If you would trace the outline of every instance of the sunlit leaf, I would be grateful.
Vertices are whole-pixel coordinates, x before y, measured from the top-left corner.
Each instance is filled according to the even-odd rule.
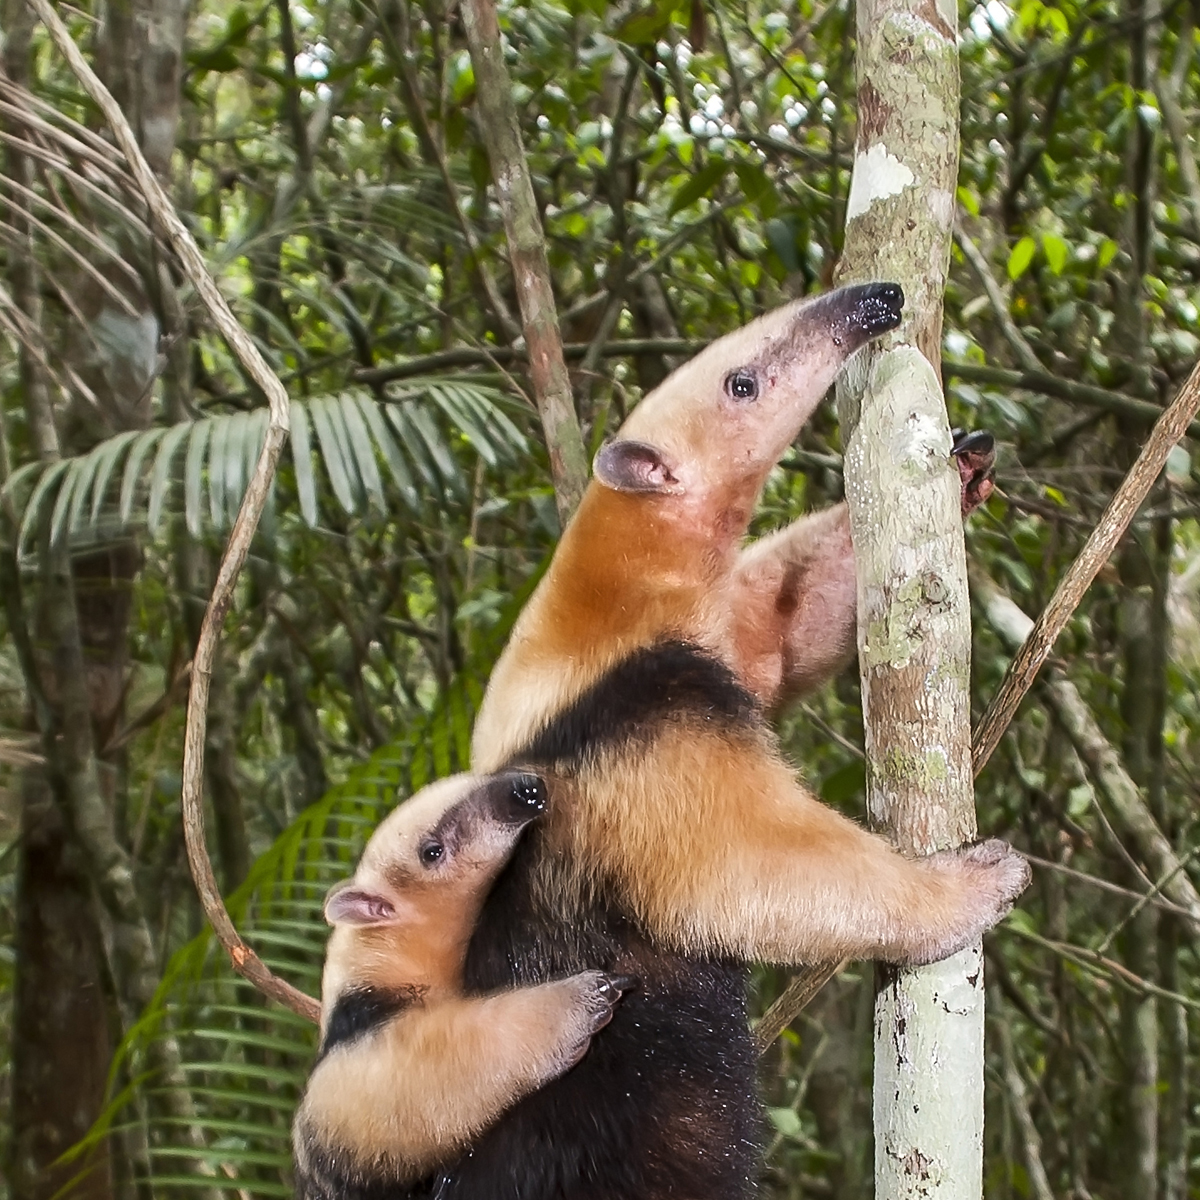
[[[1021,277],[1027,270],[1031,263],[1036,249],[1036,242],[1031,236],[1024,236],[1014,246],[1008,258],[1007,271],[1009,278],[1015,281]]]

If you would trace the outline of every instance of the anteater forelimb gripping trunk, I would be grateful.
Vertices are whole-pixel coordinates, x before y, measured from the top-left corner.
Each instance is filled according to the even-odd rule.
[[[1029,878],[1025,861],[999,841],[914,861],[813,799],[780,758],[762,709],[828,675],[853,644],[854,573],[845,512],[820,513],[743,552],[739,546],[767,473],[789,445],[851,351],[899,323],[902,295],[894,284],[849,288],[777,311],[710,346],[645,399],[596,458],[594,479],[492,677],[474,736],[477,769],[535,768],[550,781],[550,814],[518,849],[485,905],[468,953],[467,983],[477,990],[543,981],[593,965],[641,979],[580,1065],[522,1101],[429,1185],[442,1200],[717,1200],[748,1193],[759,1155],[754,1055],[747,1026],[744,964],[876,957],[904,963],[930,962],[972,941],[1006,912]],[[964,470],[964,505],[976,501],[985,486],[976,463]]]

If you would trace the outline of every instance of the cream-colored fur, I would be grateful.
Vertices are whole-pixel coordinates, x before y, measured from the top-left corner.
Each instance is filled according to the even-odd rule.
[[[474,732],[475,765],[489,770],[514,760],[536,732],[630,653],[664,638],[684,638],[722,659],[765,706],[821,680],[845,659],[853,644],[854,575],[844,506],[809,518],[739,553],[739,543],[768,472],[826,390],[843,358],[866,338],[846,336],[847,291],[780,310],[714,344],[642,401],[613,444],[641,443],[637,463],[657,453],[655,470],[639,475],[618,454],[603,461],[493,674]],[[657,939],[670,946],[789,963],[868,956],[915,963],[942,957],[972,941],[1004,915],[1029,879],[1025,860],[1001,842],[914,861],[812,798],[781,761],[767,736],[751,730],[721,734],[702,722],[663,722],[652,744],[612,748],[583,764],[560,764],[541,887],[563,912],[599,880],[616,884],[633,913]],[[725,383],[742,368],[752,371],[760,392],[753,403],[733,402]]]
[[[428,992],[420,1006],[406,1011],[354,1042],[334,1049],[314,1070],[297,1117],[297,1149],[317,1143],[332,1147],[361,1173],[399,1183],[419,1178],[482,1132],[516,1101],[569,1069],[584,1053],[600,1022],[612,1009],[603,997],[604,977],[597,971],[480,998]]]

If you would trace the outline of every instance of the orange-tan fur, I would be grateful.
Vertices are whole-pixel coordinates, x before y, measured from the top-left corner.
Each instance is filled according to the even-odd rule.
[[[795,780],[766,737],[722,735],[687,721],[665,725],[652,744],[635,753],[601,752],[579,778],[564,778],[555,785],[555,808],[547,829],[548,868],[543,885],[562,888],[564,861],[578,868],[568,885],[581,893],[557,900],[566,920],[577,900],[584,909],[599,847],[604,847],[602,867],[618,897],[667,948],[692,955],[729,955],[742,960],[788,963],[867,958],[916,964],[935,960],[981,935],[1012,900],[1012,876],[992,868],[1011,854],[1002,843],[988,842],[965,854],[951,853],[913,861],[903,858],[889,845],[818,801]]]
[[[474,820],[448,871],[422,870],[417,853],[424,837],[486,782],[477,776],[458,776],[432,785],[390,814],[371,838],[354,878],[332,892],[326,910],[338,914],[348,892],[374,902],[385,916],[334,921],[323,979],[322,1036],[327,1035],[334,1004],[350,989],[372,988],[416,997],[416,1002],[352,1041],[334,1045],[315,1067],[297,1116],[294,1141],[300,1178],[319,1172],[315,1149],[331,1154],[356,1178],[382,1179],[398,1184],[417,1179],[477,1135],[518,1099],[570,1068],[583,1054],[592,1035],[609,1019],[620,985],[598,971],[482,997],[464,997],[461,977],[466,948],[485,896],[516,845],[520,830],[480,817]],[[307,1194],[324,1195],[316,1184]]]
[[[811,517],[744,551],[739,545],[768,472],[822,396],[852,345],[832,335],[838,295],[807,305],[791,305],[712,345],[640,403],[613,443],[649,445],[660,458],[655,470],[631,490],[601,450],[594,478],[495,670],[475,728],[475,766],[486,770],[511,761],[539,728],[631,652],[665,637],[686,639],[718,656],[765,705],[823,678],[843,660],[852,642],[854,609],[844,509]],[[749,960],[797,962],[871,956],[912,963],[940,958],[970,943],[1004,914],[1029,879],[1022,857],[998,842],[914,861],[820,803],[797,781],[764,733],[729,734],[664,722],[651,746],[607,753],[556,783],[545,859],[567,863],[570,889],[586,890],[599,878],[613,881],[652,936],[673,947],[725,953]],[[762,382],[761,406],[725,403],[722,382],[748,363]]]

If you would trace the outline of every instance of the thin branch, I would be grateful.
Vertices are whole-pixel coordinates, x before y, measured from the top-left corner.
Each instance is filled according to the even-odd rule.
[[[132,212],[124,198],[120,198],[107,191],[86,175],[74,169],[69,161],[48,148],[0,129],[0,141],[12,147],[16,152],[36,159],[47,167],[59,173],[72,185],[83,189],[146,238],[152,237],[152,232],[136,213]]]
[[[182,808],[189,861],[201,902],[219,940],[227,949],[235,969],[266,994],[313,1021],[319,1018],[319,1003],[276,976],[241,939],[223,903],[205,844],[202,790],[208,692],[216,642],[224,618],[232,604],[233,590],[267,499],[270,483],[289,428],[289,401],[286,391],[246,332],[241,328],[207,269],[203,257],[142,154],[134,134],[115,99],[91,69],[48,0],[29,0],[75,75],[106,118],[159,228],[167,236],[191,285],[202,300],[214,324],[229,343],[242,366],[268,398],[269,420],[263,447],[232,530],[203,621],[192,665],[183,762]]]
[[[127,744],[143,729],[153,724],[174,705],[183,685],[191,674],[191,664],[185,664],[181,670],[175,675],[161,695],[110,737],[100,753],[102,758],[108,758]]]
[[[1137,786],[1124,769],[1119,755],[1106,738],[1075,686],[1057,670],[1049,671],[1042,689],[1051,709],[1083,762],[1095,786],[1151,871],[1162,881],[1160,887],[1173,903],[1186,910],[1186,921],[1191,937],[1200,937],[1200,896],[1168,841],[1149,810]],[[988,621],[1004,643],[1013,647],[1030,645],[1034,623],[977,567],[971,573],[973,592]]]
[[[477,93],[476,114],[485,136],[498,200],[504,217],[514,285],[517,292],[529,355],[532,381],[548,449],[559,514],[564,526],[581,498],[588,479],[588,464],[564,359],[542,226],[522,143],[509,75],[505,64],[495,0],[464,0],[461,9],[475,73]]]
[[[395,14],[399,37],[398,42],[389,22],[383,19],[380,25],[384,43],[399,74],[402,92],[412,127],[425,156],[437,169],[451,211],[463,237],[471,268],[475,273],[483,293],[505,336],[514,341],[520,336],[520,327],[510,310],[489,268],[479,239],[459,200],[458,193],[444,150],[435,136],[427,115],[412,51],[406,0],[394,0],[389,9]]]
[[[976,730],[973,743],[974,770],[976,775],[983,769],[1062,630],[1095,577],[1111,555],[1163,467],[1172,447],[1183,437],[1200,406],[1200,368],[1198,364],[1170,406],[1161,415],[1134,464],[1113,497],[1083,549],[1063,577],[1050,600],[1014,658],[997,693]]]
[[[1056,872],[1078,881],[1088,886],[1130,899],[1138,903],[1147,903],[1160,910],[1191,920],[1192,914],[1187,908],[1173,903],[1151,893],[1140,893],[1112,882],[1054,861],[1037,856],[1027,851],[1022,851],[1023,855],[1031,865]]]
[[[1010,315],[1007,300],[983,253],[960,227],[955,227],[954,236],[963,254],[979,279],[1003,335],[1008,342],[1022,368],[1027,371],[1042,372],[1042,364]]]
[[[780,1034],[784,1031],[825,985],[847,965],[847,960],[834,963],[821,963],[808,966],[794,975],[785,989],[758,1022],[753,1032],[754,1044],[760,1056],[766,1052]]]
[[[1109,977],[1120,985],[1136,994],[1156,996],[1196,1011],[1200,1011],[1200,1001],[1178,992],[1173,992],[1145,979],[1118,962],[1085,948],[1045,938],[1014,923],[1007,922],[998,927],[998,931],[1028,941],[1089,970],[1095,974]]]
[[[1156,89],[1159,102],[1175,154],[1180,175],[1182,179],[1193,226],[1193,236],[1200,239],[1200,169],[1189,142],[1189,122],[1179,101],[1188,69],[1194,61],[1193,17],[1188,9],[1176,48],[1175,61],[1169,74],[1158,76]]]
[[[528,360],[528,352],[524,346],[511,347],[493,346],[479,348],[463,346],[436,352],[387,366],[355,371],[352,377],[355,382],[372,386],[449,369],[468,366],[492,366]],[[600,358],[658,354],[692,356],[709,344],[703,340],[659,338],[617,339],[605,343],[599,353]],[[589,349],[589,343],[564,343],[561,348],[565,360],[583,360]]]
[[[1009,389],[1022,389],[1147,422],[1157,420],[1167,411],[1152,402],[1057,376],[1045,371],[1018,371],[976,364],[943,361],[942,368],[943,379],[957,378],[966,382],[997,385]],[[1186,426],[1186,431],[1192,438],[1200,438],[1200,421],[1192,420]]]
[[[995,1026],[998,1031],[1005,1084],[1020,1133],[1032,1195],[1037,1200],[1055,1200],[1047,1177],[1041,1154],[1041,1140],[1030,1110],[1027,1087],[1018,1063],[1012,1037],[1011,1025],[997,990],[990,990],[989,1003],[996,1016]]]

